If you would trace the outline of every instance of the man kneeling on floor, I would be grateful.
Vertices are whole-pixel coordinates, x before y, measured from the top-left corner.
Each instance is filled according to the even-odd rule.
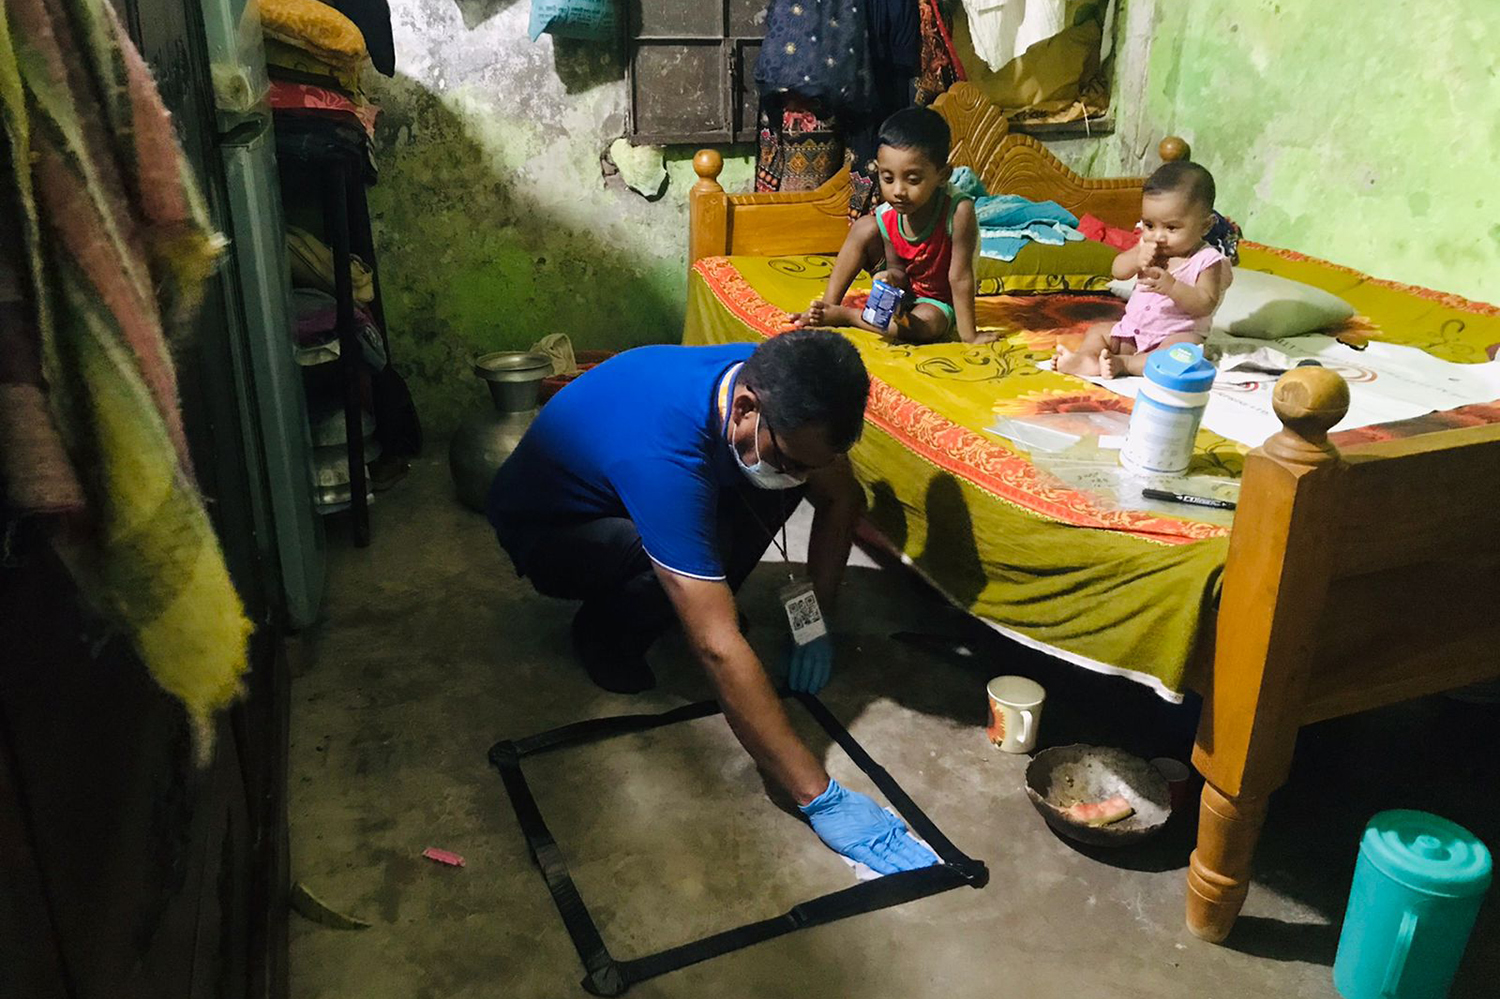
[[[864,500],[845,456],[860,434],[869,382],[857,350],[841,336],[828,330],[798,330],[760,343],[708,347],[657,346],[632,349],[589,371],[548,402],[496,477],[489,498],[489,518],[517,570],[543,595],[584,601],[572,624],[576,650],[591,678],[607,690],[634,694],[655,684],[643,654],[676,617],[739,740],[766,773],[791,795],[828,847],[883,874],[929,866],[937,858],[909,837],[904,825],[866,796],[840,787],[795,733],[767,672],[739,628],[734,595],[806,493],[816,506],[807,559],[812,590],[825,615],[832,610]],[[826,635],[791,648],[788,680],[793,689],[814,693],[829,679],[833,646]]]

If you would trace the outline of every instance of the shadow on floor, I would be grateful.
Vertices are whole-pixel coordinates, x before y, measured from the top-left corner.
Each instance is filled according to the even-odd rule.
[[[1455,820],[1487,843],[1500,845],[1500,799],[1479,789],[1500,787],[1500,757],[1488,735],[1500,721],[1500,706],[1470,704],[1438,696],[1312,725],[1300,733],[1292,775],[1274,798],[1256,858],[1255,891],[1268,889],[1306,909],[1307,922],[1244,914],[1223,946],[1252,956],[1332,965],[1361,833],[1370,816],[1388,808],[1417,808]],[[1092,673],[1016,643],[955,609],[924,582],[881,553],[870,552],[887,570],[900,571],[913,598],[925,601],[921,631],[892,631],[890,639],[968,678],[969,685],[876,683],[865,694],[891,698],[910,710],[980,726],[984,725],[983,685],[992,673],[1018,674],[1038,681],[1048,692],[1039,749],[1076,743],[1116,746],[1146,759],[1163,756],[1190,761],[1202,699],[1188,691],[1182,704],[1172,704],[1129,680]],[[1159,836],[1141,844],[1115,849],[1084,846],[1058,835],[1057,840],[1097,863],[1139,872],[1185,871],[1197,832],[1196,795],[1202,781],[1194,772],[1193,808],[1173,818]],[[1466,995],[1500,972],[1500,904],[1484,908],[1453,995]]]
[[[1181,927],[1182,874],[1194,837],[1194,812],[1174,818],[1156,839],[1119,851],[1088,850],[1052,836],[1019,789],[1024,758],[995,753],[984,740],[985,681],[1002,672],[1030,676],[1049,690],[1041,744],[1094,743],[1186,759],[1193,738],[1197,704],[1169,705],[1134,683],[1055,662],[955,612],[912,574],[864,564],[850,569],[836,677],[822,699],[962,850],[987,862],[995,878],[984,892],[961,891],[796,935],[639,986],[641,998],[700,994],[734,980],[741,994],[793,996],[785,968],[830,984],[825,994],[991,995],[993,982],[975,970],[981,949],[1011,970],[1018,995],[1137,994],[1225,999],[1332,995],[1329,976],[1362,824],[1383,807],[1427,807],[1498,844],[1496,710],[1434,698],[1310,727],[1303,734],[1290,782],[1273,800],[1247,908],[1224,948],[1194,942]],[[483,751],[492,743],[590,717],[663,709],[709,696],[709,686],[676,635],[651,652],[660,688],[637,699],[600,694],[567,655],[571,604],[539,598],[513,576],[480,517],[456,509],[441,461],[427,461],[375,508],[375,544],[358,552],[334,543],[329,623],[302,636],[306,657],[294,687],[293,828],[299,876],[377,925],[358,935],[296,925],[292,952],[299,999],[344,996],[364,981],[376,995],[491,996],[498,967],[514,996],[552,995],[576,981],[575,960]],[[543,803],[601,926],[624,958],[750,918],[764,918],[823,890],[801,872],[837,879],[801,825],[763,807],[753,767],[721,727],[705,724],[650,744],[564,759],[536,785],[555,796]],[[1481,999],[1500,975],[1500,905],[1485,906],[1452,997]],[[753,643],[771,663],[781,635],[775,593],[785,575],[768,565],[754,572],[743,595]],[[418,859],[428,844],[466,852],[470,867],[457,873]],[[631,825],[672,834],[640,845],[627,841]],[[836,763],[826,738],[812,738],[814,749]]]
[[[1331,965],[1337,947],[1339,930],[1336,924],[1296,923],[1253,915],[1242,915],[1236,922],[1230,946],[1241,953],[1273,960],[1315,963]]]

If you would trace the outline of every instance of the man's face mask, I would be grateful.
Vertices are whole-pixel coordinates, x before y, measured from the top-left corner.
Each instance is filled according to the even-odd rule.
[[[807,477],[795,475],[778,470],[762,459],[759,447],[760,413],[757,409],[756,415],[755,444],[756,462],[752,465],[747,465],[741,457],[737,448],[731,446],[731,450],[740,469],[754,486],[770,490],[783,490],[799,487],[805,483]]]

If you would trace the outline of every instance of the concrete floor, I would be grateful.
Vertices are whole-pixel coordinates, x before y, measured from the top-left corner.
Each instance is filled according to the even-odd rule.
[[[1194,817],[1181,815],[1157,840],[1125,852],[1085,854],[1047,830],[1020,789],[1027,759],[993,752],[982,732],[985,680],[1002,672],[1032,675],[1049,689],[1041,743],[1107,742],[1143,755],[1187,755],[1196,709],[1166,705],[1141,687],[1055,663],[974,626],[900,570],[883,570],[859,553],[846,582],[838,664],[823,700],[961,848],[990,865],[991,882],[785,937],[636,986],[631,996],[898,997],[1333,997],[1330,971],[1360,828],[1375,810],[1421,806],[1453,818],[1500,846],[1500,757],[1492,737],[1500,711],[1435,698],[1305,730],[1293,779],[1276,797],[1259,854],[1258,881],[1227,947],[1199,943],[1183,929],[1183,882]],[[427,458],[373,507],[374,544],[353,550],[343,524],[331,523],[331,578],[324,622],[295,640],[290,805],[294,875],[332,906],[372,923],[365,931],[340,931],[292,917],[291,966],[294,999],[464,999],[580,996],[581,967],[521,836],[499,778],[485,760],[490,744],[596,715],[659,710],[709,695],[678,637],[653,650],[659,688],[634,698],[597,690],[569,657],[570,604],[539,598],[514,576],[482,518],[457,506],[441,459]],[[849,869],[799,822],[767,801],[755,769],[717,717],[537,759],[526,766],[541,807],[613,955],[627,959],[788,909],[793,903],[852,884]],[[1500,967],[1500,903],[1482,912],[1454,997],[1491,996]],[[777,566],[765,565],[748,583],[740,601],[752,620],[751,641],[768,656],[778,648]],[[793,712],[838,779],[865,791],[869,785],[808,718]],[[905,629],[955,636],[969,655],[891,638]],[[468,866],[448,869],[419,856],[430,845],[463,854]],[[806,517],[797,520],[791,554],[805,550]]]

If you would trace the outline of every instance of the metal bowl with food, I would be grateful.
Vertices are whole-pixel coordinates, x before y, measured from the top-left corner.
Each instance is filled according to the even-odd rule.
[[[1099,846],[1114,846],[1138,842],[1161,830],[1171,813],[1168,783],[1147,761],[1115,748],[1083,745],[1071,745],[1044,750],[1035,756],[1025,772],[1026,791],[1037,810],[1054,830],[1078,842]]]

